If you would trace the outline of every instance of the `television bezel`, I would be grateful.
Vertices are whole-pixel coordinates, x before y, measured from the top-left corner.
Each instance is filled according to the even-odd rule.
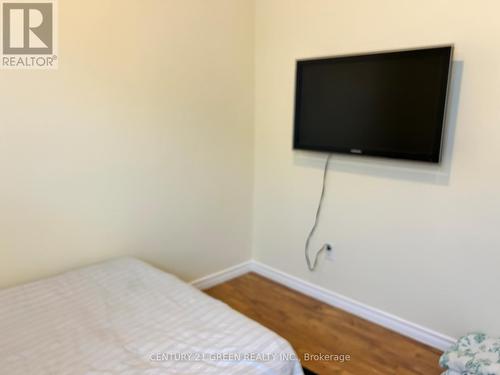
[[[296,60],[296,74],[294,119],[293,142],[293,149],[298,150],[316,151],[323,152],[345,154],[363,156],[369,156],[417,161],[436,163],[440,163],[442,153],[446,123],[447,104],[451,77],[454,45],[451,44],[435,46],[373,52],[339,55],[326,57],[302,59]],[[353,60],[351,61],[361,60],[369,56],[378,55],[382,57],[386,55],[396,54],[421,53],[426,51],[430,51],[440,49],[445,51],[449,51],[449,63],[444,67],[444,71],[446,78],[443,82],[440,95],[440,110],[438,114],[438,120],[439,126],[436,126],[436,140],[431,154],[422,154],[373,150],[365,149],[361,150],[345,147],[326,147],[303,145],[300,142],[299,125],[299,119],[300,113],[299,102],[301,98],[302,79],[301,70],[304,66],[311,64],[325,63]]]

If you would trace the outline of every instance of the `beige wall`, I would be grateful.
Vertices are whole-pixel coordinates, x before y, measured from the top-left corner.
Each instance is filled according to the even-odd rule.
[[[423,0],[419,1],[384,0],[376,1],[327,0],[257,0],[256,23],[256,108],[254,256],[262,262],[350,297],[449,335],[457,336],[471,330],[481,329],[500,335],[500,301],[495,291],[500,283],[500,158],[498,152],[500,141],[500,73],[499,24],[500,3],[496,1]],[[323,259],[316,273],[308,273],[304,260],[303,249],[305,237],[312,223],[320,190],[324,155],[291,151],[295,59],[338,54],[450,43],[456,44],[454,75],[445,154],[442,167],[377,159],[335,156],[332,160],[326,199],[314,246],[329,241],[335,245],[337,259],[333,264]]]
[[[135,255],[189,280],[251,258],[251,236],[253,73],[253,0],[153,0],[141,1],[59,0],[60,69],[56,71],[0,71],[0,287],[36,279],[71,268],[124,254]]]

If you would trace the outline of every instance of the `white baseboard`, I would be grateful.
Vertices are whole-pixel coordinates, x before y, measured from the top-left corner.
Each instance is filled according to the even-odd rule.
[[[391,314],[367,305],[321,287],[256,261],[252,261],[251,267],[252,271],[272,280],[304,294],[357,316],[372,322],[420,342],[443,351],[449,348],[452,344],[456,342],[456,339],[403,319]]]
[[[241,263],[223,270],[192,281],[190,284],[197,288],[201,290],[207,289],[232,279],[240,276],[246,273],[251,272],[251,267],[252,261],[248,261]]]
[[[203,290],[237,277],[249,272],[254,272],[258,274],[306,295],[343,310],[362,318],[420,342],[443,351],[449,348],[456,340],[456,339],[403,319],[391,314],[359,302],[306,281],[264,264],[257,261],[248,261],[194,281],[191,284],[196,287]]]

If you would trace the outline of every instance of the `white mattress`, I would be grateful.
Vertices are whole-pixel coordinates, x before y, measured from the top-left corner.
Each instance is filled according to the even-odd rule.
[[[300,375],[302,371],[289,344],[274,333],[176,278],[135,259],[124,258],[66,273],[56,277],[9,289],[0,291],[0,373],[8,375],[87,375],[180,374],[184,375],[229,374]]]

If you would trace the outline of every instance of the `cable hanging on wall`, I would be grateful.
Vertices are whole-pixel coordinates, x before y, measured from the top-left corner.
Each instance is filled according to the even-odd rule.
[[[309,255],[309,247],[311,239],[315,232],[317,227],[320,215],[325,194],[326,187],[327,175],[328,170],[330,161],[332,154],[329,154],[326,160],[324,168],[322,188],[320,197],[318,205],[316,212],[314,224],[310,231],[305,244],[305,256],[308,267],[310,271],[315,271],[319,257],[322,252],[331,250],[331,246],[328,244],[324,244],[316,253],[312,262]]]

